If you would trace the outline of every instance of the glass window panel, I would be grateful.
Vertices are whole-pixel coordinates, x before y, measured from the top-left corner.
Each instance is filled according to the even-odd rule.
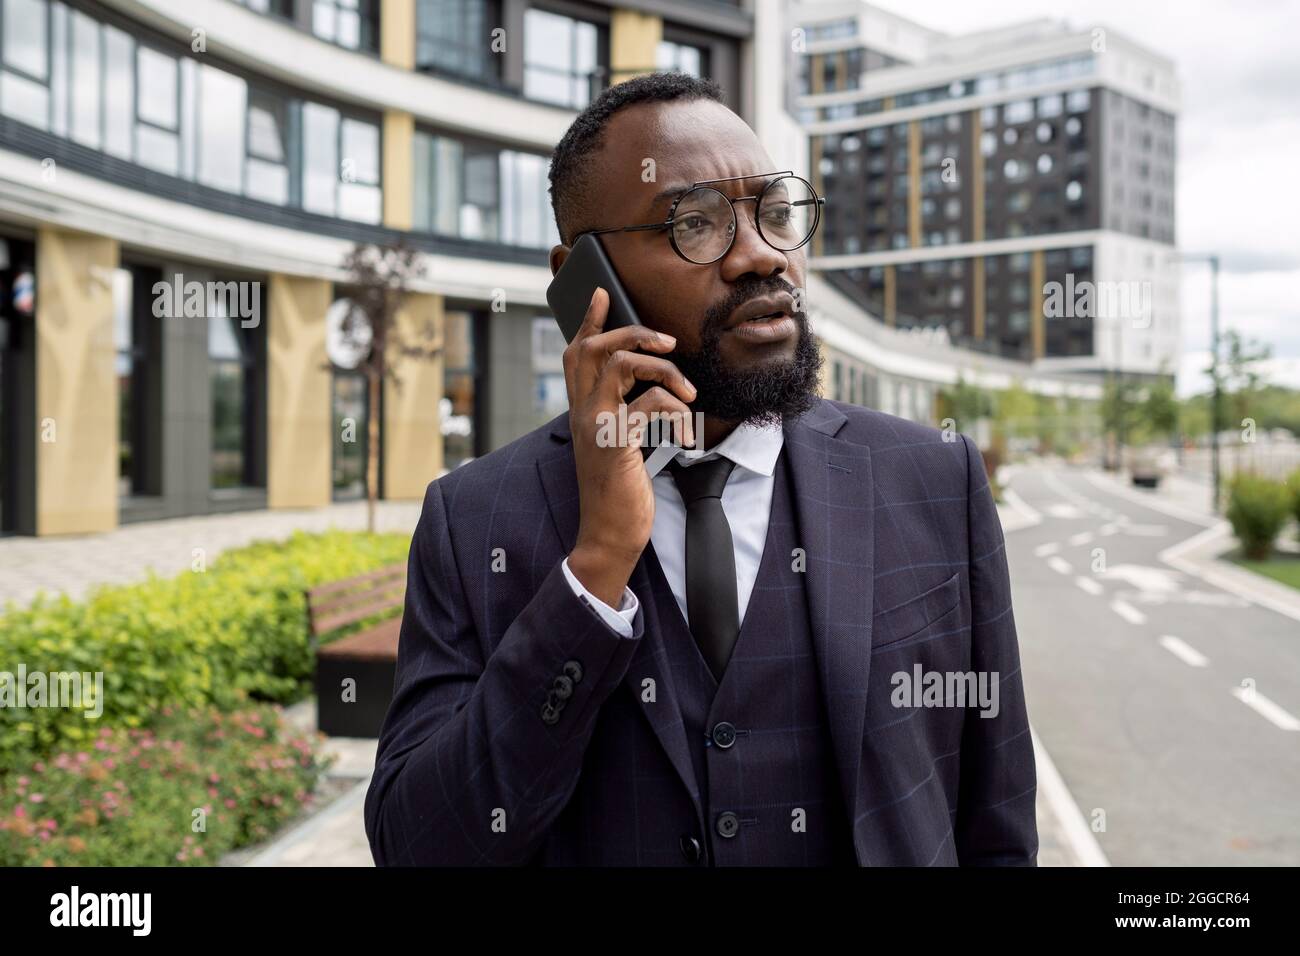
[[[140,46],[137,57],[139,90],[138,114],[141,120],[169,129],[177,129],[177,62],[173,58],[147,47]]]
[[[432,137],[424,133],[416,132],[413,139],[413,228],[418,231],[428,231],[432,230],[433,212],[433,146]]]
[[[71,46],[70,132],[73,139],[93,148],[99,148],[101,143],[100,118],[101,72],[100,29],[94,20],[78,11],[71,11]]]
[[[248,151],[251,155],[276,163],[283,163],[285,159],[282,114],[277,104],[266,102],[258,102],[255,95],[249,107],[248,121],[249,137]]]
[[[344,119],[342,123],[342,163],[351,162],[352,181],[372,185],[379,182],[379,131],[377,126],[351,119]]]
[[[105,85],[103,101],[105,134],[104,147],[107,152],[129,160],[133,158],[133,128],[134,76],[133,58],[134,42],[130,36],[115,28],[104,26]]]
[[[199,160],[198,179],[205,184],[233,192],[242,192],[243,178],[247,85],[243,79],[205,65],[201,67],[199,116],[200,123],[198,156]]]
[[[568,76],[552,72],[529,68],[525,69],[524,93],[527,97],[543,101],[568,105],[572,99],[571,84]]]
[[[303,208],[309,211],[333,216],[336,210],[339,173],[337,136],[339,117],[335,110],[313,103],[305,103],[302,108],[303,142]]]
[[[68,8],[59,2],[50,7],[51,73],[49,83],[51,102],[50,130],[54,135],[64,138],[68,136],[70,97],[68,86],[69,70]]]
[[[250,157],[247,164],[246,173],[245,193],[251,198],[279,205],[287,205],[289,197],[289,173],[286,167]]]
[[[213,296],[210,303],[211,309],[208,326],[208,353],[210,358],[214,359],[238,361],[242,359],[243,353],[240,343],[239,330],[235,318],[226,316],[225,299],[219,296]]]
[[[371,185],[344,182],[339,186],[339,216],[343,218],[372,223],[379,223],[381,216],[381,193],[379,188]]]
[[[332,42],[336,38],[337,28],[337,12],[332,0],[315,0],[312,10],[312,32],[318,37]]]
[[[575,65],[579,74],[589,74],[597,68],[597,29],[594,24],[578,21],[576,27]]]
[[[434,200],[432,229],[436,232],[448,235],[457,235],[459,230],[459,212],[464,185],[463,178],[463,149],[460,143],[444,137],[438,137],[433,139],[433,162],[434,176],[433,180]]]
[[[47,129],[49,122],[49,91],[45,86],[12,73],[0,73],[0,111],[16,120],[41,129]]]
[[[525,13],[525,61],[527,65],[549,67],[555,70],[568,71],[574,58],[572,47],[572,19],[549,12],[530,8]]]
[[[3,57],[6,65],[24,72],[37,79],[46,80],[49,72],[47,32],[47,5],[45,0],[5,0],[3,7]]]
[[[137,129],[138,156],[136,161],[142,165],[173,176],[179,174],[179,144],[177,134],[160,130],[140,124]]]

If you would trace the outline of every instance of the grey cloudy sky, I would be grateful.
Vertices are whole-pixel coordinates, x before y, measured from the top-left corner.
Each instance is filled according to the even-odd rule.
[[[979,3],[968,0],[874,0],[876,5],[940,31],[959,34],[1042,17],[1064,20],[1079,28],[1103,27],[1123,34],[1176,62],[1182,90],[1182,106],[1178,121],[1176,235],[1179,248],[1186,253],[1216,252],[1221,256],[1220,311],[1222,326],[1270,344],[1276,357],[1269,370],[1274,381],[1300,388],[1300,209],[1296,181],[1300,173],[1300,4],[1291,0],[997,0]],[[1209,280],[1206,266],[1184,265],[1182,284],[1182,358],[1178,387],[1183,393],[1204,388],[1204,379],[1194,371],[1206,365],[1209,345]]]

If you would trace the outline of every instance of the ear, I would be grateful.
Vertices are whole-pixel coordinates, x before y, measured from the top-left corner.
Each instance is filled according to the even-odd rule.
[[[549,257],[549,264],[553,276],[556,275],[566,260],[571,251],[570,247],[561,244],[553,247],[550,252]]]

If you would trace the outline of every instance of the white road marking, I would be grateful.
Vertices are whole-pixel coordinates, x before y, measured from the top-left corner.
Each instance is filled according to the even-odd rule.
[[[1049,505],[1046,510],[1050,514],[1054,517],[1067,520],[1081,519],[1083,515],[1077,507],[1069,504],[1058,504]]]
[[[1069,847],[1080,865],[1090,867],[1109,867],[1110,863],[1101,848],[1095,835],[1056,768],[1054,763],[1031,726],[1030,730],[1035,759],[1038,788],[1059,824],[1064,841]]]
[[[1170,635],[1165,635],[1159,638],[1159,644],[1189,666],[1202,668],[1207,666],[1209,659],[1177,637]]]
[[[1004,486],[1003,497],[1005,502],[1019,517],[1019,521],[1014,523],[1010,530],[1015,530],[1036,525],[1042,522],[1042,515],[1013,490]]]
[[[1139,492],[1109,476],[1093,471],[1082,474],[1086,481],[1101,489],[1130,500],[1138,502],[1144,506],[1180,519],[1207,527],[1213,526],[1218,519],[1173,504],[1156,494]]]
[[[1072,566],[1062,558],[1058,556],[1053,556],[1048,559],[1047,564],[1049,567],[1061,574],[1068,575],[1072,573]]]
[[[1282,730],[1291,731],[1300,731],[1300,720],[1290,714],[1282,708],[1256,690],[1237,687],[1232,690],[1233,695]]]
[[[1111,608],[1118,614],[1131,623],[1137,625],[1142,625],[1147,621],[1146,616],[1141,612],[1126,602],[1120,599],[1116,599],[1111,602]]]
[[[1080,576],[1075,578],[1076,585],[1089,594],[1096,596],[1104,593],[1104,588],[1096,581],[1090,578]]]
[[[1119,529],[1117,523],[1111,522],[1102,526],[1099,530],[1099,534],[1102,536],[1111,536],[1118,532]]]
[[[1033,552],[1036,557],[1045,557],[1057,553],[1060,549],[1059,543],[1055,542],[1050,542],[1036,547]]]
[[[1073,546],[1077,546],[1085,544],[1092,540],[1093,536],[1093,532],[1081,532],[1072,536],[1068,539],[1068,543]]]

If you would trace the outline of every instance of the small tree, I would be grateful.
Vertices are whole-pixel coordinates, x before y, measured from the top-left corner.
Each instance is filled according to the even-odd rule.
[[[368,394],[367,503],[367,528],[374,533],[379,471],[379,408],[383,383],[389,380],[399,390],[402,382],[396,372],[396,362],[402,358],[429,360],[440,354],[443,345],[438,330],[429,322],[414,336],[405,335],[396,321],[411,291],[411,284],[425,273],[419,252],[400,239],[394,243],[383,245],[358,243],[346,256],[343,265],[349,276],[346,293],[351,306],[342,323],[342,336],[345,342],[363,350],[368,342],[368,353],[357,366],[366,376]]]

